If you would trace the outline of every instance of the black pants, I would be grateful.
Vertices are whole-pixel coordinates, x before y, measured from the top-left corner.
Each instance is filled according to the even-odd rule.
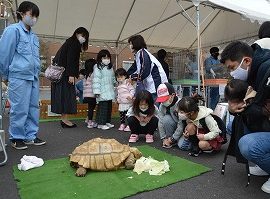
[[[107,100],[109,101],[100,101],[98,105],[96,117],[96,122],[100,125],[105,125],[106,123],[110,123],[111,121],[112,105],[112,100]]]
[[[96,98],[89,97],[85,97],[83,100],[83,103],[87,103],[88,105],[88,119],[91,120],[93,119],[93,116],[94,110],[96,106]]]
[[[149,122],[146,126],[141,126],[139,121],[138,120],[135,116],[129,116],[127,120],[129,126],[132,134],[138,134],[136,135],[143,134],[149,134],[153,135],[155,130],[157,129],[158,125],[158,118],[154,116],[153,116]]]
[[[127,111],[119,111],[120,115],[120,120],[121,124],[125,124],[126,117]]]

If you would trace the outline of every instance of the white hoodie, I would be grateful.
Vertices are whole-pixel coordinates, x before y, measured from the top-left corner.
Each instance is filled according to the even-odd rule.
[[[211,115],[213,112],[213,110],[204,106],[199,106],[199,110],[197,118],[194,120],[190,120],[190,118],[187,122],[191,121],[193,123],[199,128],[202,128],[201,124],[199,122],[200,119],[205,118],[205,122],[209,130],[209,132],[208,133],[204,135],[204,140],[212,140],[216,138],[221,132],[221,131],[218,126],[217,122],[215,120]]]

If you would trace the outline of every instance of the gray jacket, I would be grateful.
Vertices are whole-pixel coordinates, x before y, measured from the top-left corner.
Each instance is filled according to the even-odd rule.
[[[170,108],[169,113],[170,115],[173,119],[176,124],[177,122],[177,127],[175,131],[172,136],[175,140],[179,140],[183,133],[183,127],[184,129],[183,121],[178,119],[177,106],[177,105],[180,100],[179,98],[176,103],[171,107]],[[162,121],[163,121],[163,117],[167,114],[167,107],[166,107],[161,103],[159,107],[159,111],[158,115],[159,119],[158,126],[161,140],[162,138],[163,140],[166,136]]]

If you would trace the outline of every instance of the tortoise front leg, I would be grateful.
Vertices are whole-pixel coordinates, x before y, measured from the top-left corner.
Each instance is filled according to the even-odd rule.
[[[136,160],[133,153],[130,153],[130,154],[126,160],[125,163],[125,168],[128,169],[133,169],[135,165]]]
[[[80,165],[75,174],[75,175],[79,177],[84,177],[86,175],[87,169],[86,169],[81,166]]]

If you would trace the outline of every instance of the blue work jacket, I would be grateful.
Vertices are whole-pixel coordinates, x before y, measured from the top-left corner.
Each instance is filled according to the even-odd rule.
[[[23,22],[19,20],[19,22],[11,25],[7,27],[4,31],[2,36],[0,40],[0,74],[6,79],[11,78],[15,78],[27,80],[33,80],[39,76],[40,70],[39,45],[39,40],[35,33],[31,30],[27,30]]]

